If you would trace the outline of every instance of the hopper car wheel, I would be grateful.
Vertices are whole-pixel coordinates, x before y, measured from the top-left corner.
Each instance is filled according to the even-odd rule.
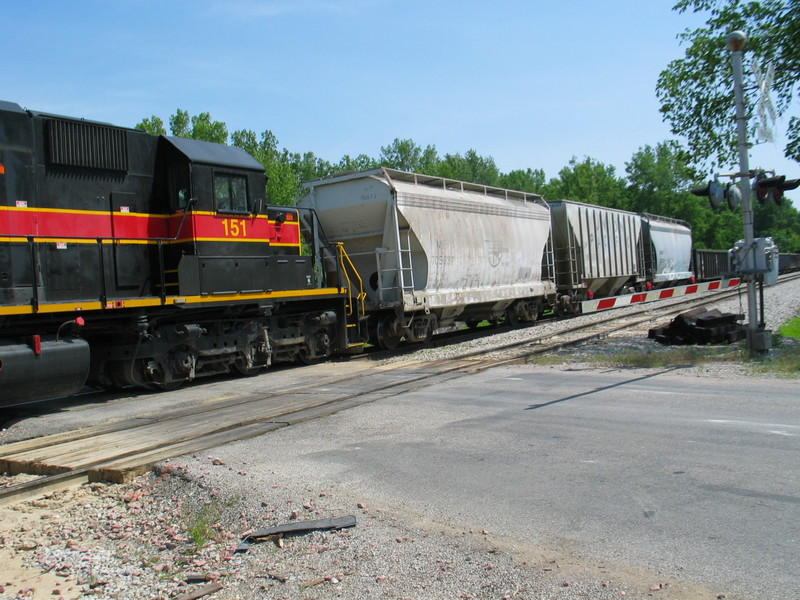
[[[430,344],[433,338],[434,327],[432,323],[429,323],[426,329],[425,336],[419,342],[424,345]]]
[[[386,316],[378,322],[376,333],[379,347],[385,350],[395,350],[399,345],[401,337],[392,326],[393,316]]]
[[[506,311],[506,322],[510,327],[515,328],[520,327],[520,320],[513,306],[510,306]]]
[[[556,315],[561,319],[569,318],[570,317],[575,316],[575,312],[569,308],[566,307],[558,303],[555,308]]]

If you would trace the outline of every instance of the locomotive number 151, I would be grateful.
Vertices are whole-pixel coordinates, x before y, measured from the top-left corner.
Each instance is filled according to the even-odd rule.
[[[222,222],[225,237],[247,237],[247,224],[245,219],[223,219]]]

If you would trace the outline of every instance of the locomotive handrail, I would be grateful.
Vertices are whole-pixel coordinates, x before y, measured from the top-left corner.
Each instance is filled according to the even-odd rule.
[[[365,314],[365,302],[366,294],[363,290],[363,282],[358,272],[347,253],[342,242],[337,242],[336,247],[342,272],[347,282],[348,297],[352,297],[352,291],[353,289],[347,267],[349,266],[358,281],[358,288],[359,292],[356,296],[356,301],[360,302],[360,315]],[[353,307],[353,303],[348,303],[350,310],[347,316],[352,316]]]
[[[170,242],[178,240],[182,231],[186,217],[192,207],[196,202],[196,198],[188,198],[176,234],[170,238],[152,238],[88,236],[39,236],[31,235],[25,236],[31,252],[32,288],[31,305],[34,313],[38,312],[40,302],[38,280],[39,263],[36,248],[36,243],[48,243],[47,240],[76,240],[93,241],[97,244],[99,265],[100,282],[100,302],[104,305],[107,301],[107,285],[105,269],[105,258],[102,245],[107,242],[138,241],[148,241],[155,242],[158,248],[158,260],[160,280],[160,299],[162,304],[166,304],[166,293],[165,264],[163,250],[163,242]]]

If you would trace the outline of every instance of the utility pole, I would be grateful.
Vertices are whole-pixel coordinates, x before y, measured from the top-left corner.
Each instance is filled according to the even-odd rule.
[[[747,120],[744,103],[743,82],[743,63],[742,56],[744,47],[747,41],[747,35],[741,31],[735,31],[728,36],[727,41],[728,48],[731,52],[733,69],[739,160],[739,185],[741,193],[744,226],[745,248],[749,249],[746,261],[742,266],[747,278],[748,322],[747,337],[747,353],[752,356],[766,352],[771,347],[771,332],[763,330],[759,321],[759,314],[754,236],[752,201],[750,182],[749,149],[747,138]]]

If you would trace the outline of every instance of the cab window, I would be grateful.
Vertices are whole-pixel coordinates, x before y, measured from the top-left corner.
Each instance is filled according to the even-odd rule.
[[[214,196],[217,212],[248,213],[247,190],[247,178],[242,175],[214,173]]]

